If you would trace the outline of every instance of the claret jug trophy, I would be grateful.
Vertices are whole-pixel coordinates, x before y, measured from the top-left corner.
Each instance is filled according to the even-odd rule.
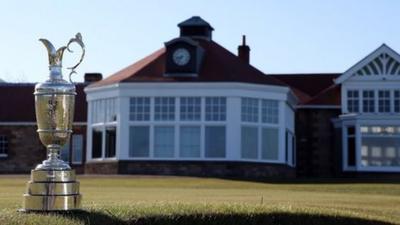
[[[60,151],[64,144],[68,142],[72,132],[72,126],[76,91],[75,86],[71,80],[71,75],[75,73],[75,70],[82,61],[85,54],[85,49],[80,32],[74,38],[70,39],[67,45],[56,50],[52,44],[47,39],[39,39],[45,46],[48,52],[50,76],[48,80],[37,84],[34,91],[35,101],[35,107],[39,138],[41,142],[47,149],[47,159],[37,166],[31,172],[31,180],[28,182],[26,192],[23,196],[23,207],[20,211],[27,212],[68,211],[73,210],[79,210],[82,196],[79,192],[79,182],[77,182],[75,172],[67,163],[60,159]],[[69,68],[71,71],[69,75],[69,81],[64,80],[62,74],[62,58],[65,50],[72,52],[69,46],[73,43],[78,44],[82,49],[82,54],[77,64]]]

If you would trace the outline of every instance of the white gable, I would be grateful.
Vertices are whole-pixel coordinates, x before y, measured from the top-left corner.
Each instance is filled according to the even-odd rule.
[[[340,84],[349,79],[360,80],[400,80],[400,55],[396,52],[387,46],[388,45],[383,44],[381,46],[352,67],[335,80],[335,83]]]

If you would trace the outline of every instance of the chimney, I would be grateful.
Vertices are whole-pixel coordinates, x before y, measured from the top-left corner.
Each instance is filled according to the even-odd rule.
[[[248,64],[249,64],[250,56],[250,50],[249,46],[246,45],[246,37],[244,34],[242,37],[242,45],[239,45],[238,48],[238,57],[244,62]]]
[[[100,73],[85,73],[84,77],[84,81],[85,83],[89,83],[96,82],[102,80],[102,74]]]

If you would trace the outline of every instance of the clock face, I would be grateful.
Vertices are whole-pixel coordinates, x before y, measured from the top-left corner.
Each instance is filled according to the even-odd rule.
[[[179,48],[175,50],[172,57],[173,57],[173,59],[174,63],[180,66],[184,66],[185,65],[189,62],[190,58],[190,54],[188,50],[184,48]]]

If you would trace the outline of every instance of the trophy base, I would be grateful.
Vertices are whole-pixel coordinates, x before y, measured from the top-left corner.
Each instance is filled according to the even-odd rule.
[[[19,211],[24,212],[39,212],[62,211],[80,210],[81,200],[82,196],[79,192],[79,184],[76,180],[75,170],[58,171],[60,170],[35,170],[37,169],[31,171],[31,179],[28,183],[26,192],[23,196],[23,208]]]

